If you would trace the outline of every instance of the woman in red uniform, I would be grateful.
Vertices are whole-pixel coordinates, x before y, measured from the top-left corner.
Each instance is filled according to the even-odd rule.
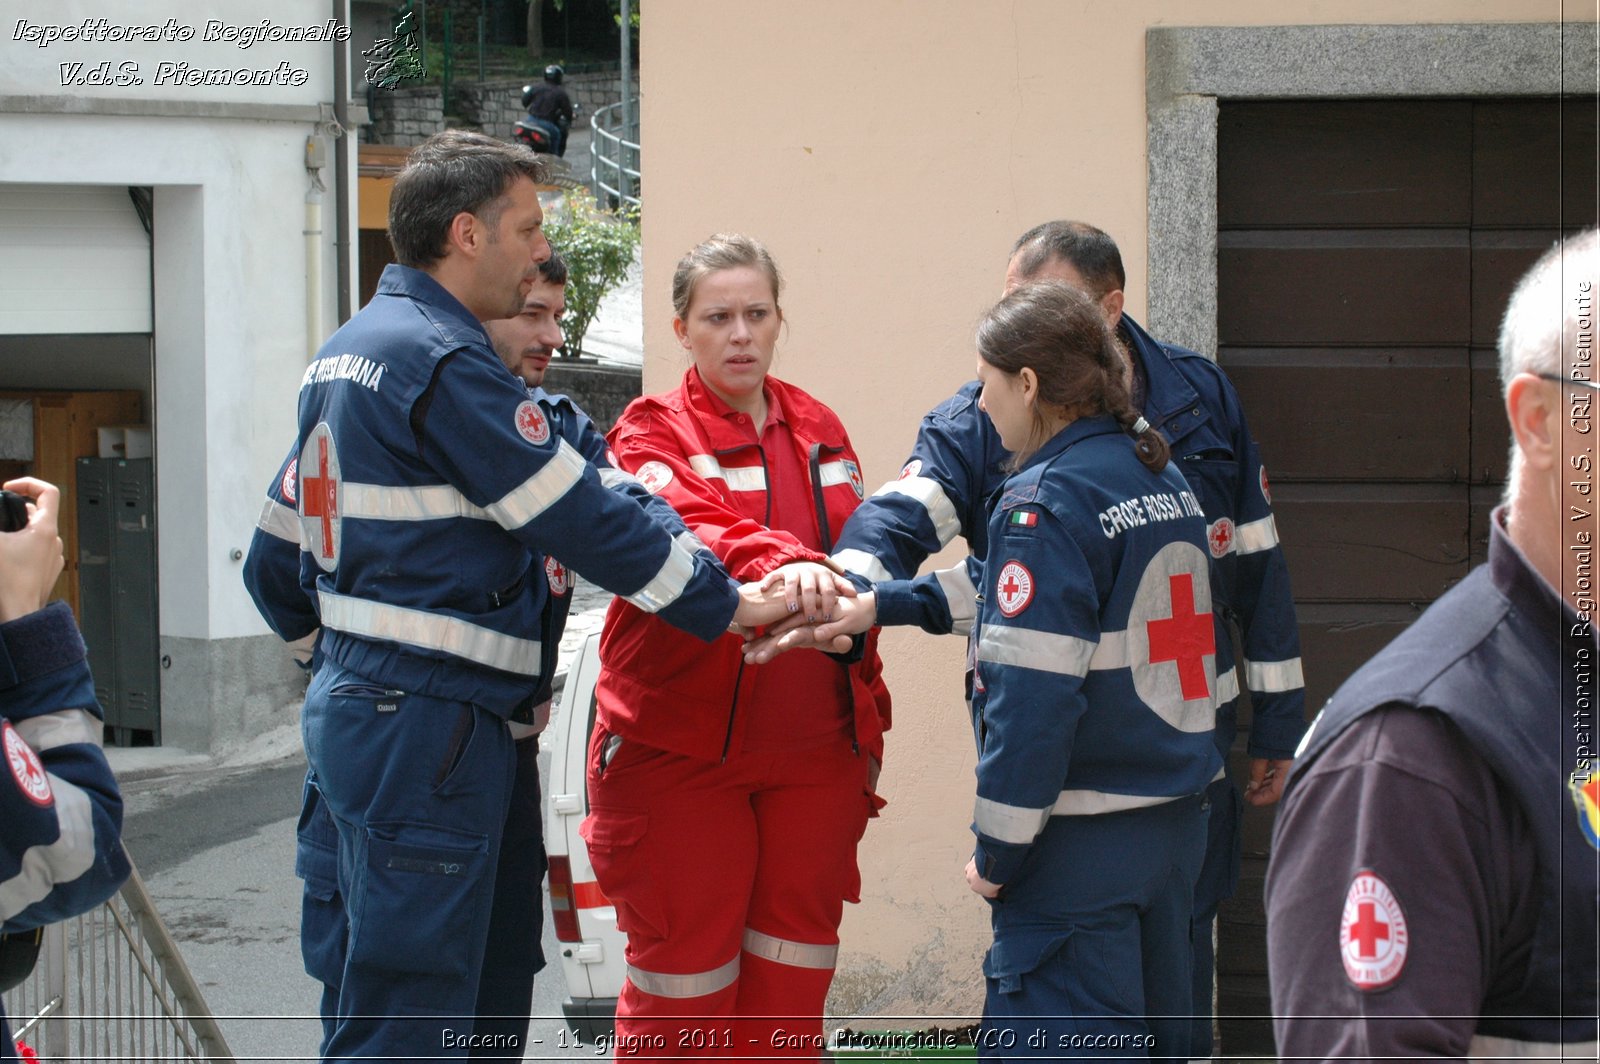
[[[617,1007],[618,1055],[819,1055],[823,1003],[833,975],[843,901],[859,900],[855,847],[879,801],[872,794],[890,709],[872,636],[844,657],[807,649],[759,666],[743,664],[740,637],[730,634],[708,648],[619,599],[607,617],[588,770],[591,813],[583,828],[598,879],[628,937],[626,982]],[[746,236],[714,235],[679,263],[673,283],[674,331],[693,362],[676,390],[633,402],[609,435],[617,463],[671,503],[738,581],[760,580],[779,569],[810,610],[815,587],[831,587],[833,574],[824,564],[833,538],[863,496],[860,465],[837,415],[805,392],[768,375],[782,321],[779,272],[764,247]]]

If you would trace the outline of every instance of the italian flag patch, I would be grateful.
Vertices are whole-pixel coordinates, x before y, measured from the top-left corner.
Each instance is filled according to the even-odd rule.
[[[1015,527],[1036,527],[1038,520],[1037,512],[1029,510],[1017,510],[1010,513],[1008,520],[1009,525]]]

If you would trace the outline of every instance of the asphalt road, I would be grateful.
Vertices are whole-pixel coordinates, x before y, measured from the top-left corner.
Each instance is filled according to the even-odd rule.
[[[300,884],[293,874],[294,834],[304,770],[303,758],[296,756],[250,767],[177,773],[125,782],[125,841],[163,917],[239,1061],[315,1061],[320,1035],[317,1007],[321,988],[302,971],[298,945]],[[544,950],[551,963],[537,979],[527,1060],[596,1056],[592,1047],[574,1046],[561,1018],[560,1002],[567,994],[547,911]],[[541,774],[548,775],[548,755],[541,755]]]

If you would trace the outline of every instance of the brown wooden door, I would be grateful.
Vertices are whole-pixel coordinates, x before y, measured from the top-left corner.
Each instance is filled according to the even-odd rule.
[[[1489,512],[1502,493],[1509,437],[1500,400],[1495,348],[1501,314],[1516,279],[1561,231],[1595,224],[1595,102],[1546,99],[1221,103],[1218,132],[1218,358],[1235,384],[1270,473],[1276,516],[1296,598],[1310,713],[1343,681],[1485,555]],[[1248,812],[1241,891],[1220,914],[1218,960],[1224,1053],[1272,1053],[1261,890],[1272,823],[1271,810]],[[1245,764],[1243,730],[1233,752],[1236,769]]]

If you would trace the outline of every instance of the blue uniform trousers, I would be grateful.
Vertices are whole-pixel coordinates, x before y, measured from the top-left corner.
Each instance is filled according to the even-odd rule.
[[[324,1048],[324,1057],[460,1059],[467,1055],[491,910],[500,844],[515,769],[511,737],[502,721],[475,705],[387,689],[329,661],[312,678],[301,725],[310,767],[338,836],[338,890],[344,901],[349,928],[333,1033]]]
[[[1219,904],[1233,895],[1237,886],[1241,861],[1243,800],[1231,775],[1210,785],[1207,791],[1209,805],[1206,854],[1196,889],[1192,939],[1193,967],[1193,1000],[1190,1044],[1192,1058],[1207,1058],[1212,1055],[1214,1024],[1212,1009],[1215,968],[1213,935]]]
[[[1103,815],[1053,816],[991,912],[995,940],[984,963],[987,992],[978,1053],[992,1061],[1035,1057],[1138,1057],[1188,1059],[1191,992],[1191,919],[1194,891],[1206,844],[1206,812],[1199,796]]]

